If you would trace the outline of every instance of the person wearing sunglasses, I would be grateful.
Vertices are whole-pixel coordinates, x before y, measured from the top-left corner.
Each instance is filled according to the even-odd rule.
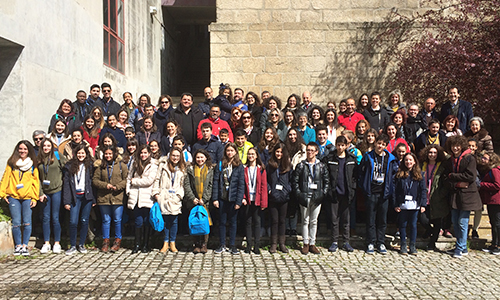
[[[116,115],[119,110],[121,109],[121,105],[116,102],[112,97],[111,95],[112,93],[112,89],[110,84],[105,82],[101,84],[101,88],[103,96],[102,99],[95,101],[95,105],[100,107],[103,110],[104,114],[103,115],[105,120],[108,118],[106,117],[113,114]]]
[[[35,155],[38,155],[39,150],[41,145],[41,143],[46,134],[43,130],[35,130],[32,135],[32,136],[34,143],[34,147]]]
[[[173,111],[172,100],[170,96],[165,94],[166,95],[161,95],[158,100],[157,106],[158,110],[154,113],[154,117],[155,123],[160,131],[161,132],[163,132],[167,121],[169,119],[171,111]]]

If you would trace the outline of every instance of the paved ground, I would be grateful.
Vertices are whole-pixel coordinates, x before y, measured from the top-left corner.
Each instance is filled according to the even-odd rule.
[[[79,254],[70,257],[63,255],[40,255],[30,259],[6,260],[0,264],[0,299],[203,299],[494,299],[500,297],[500,258],[478,251],[471,251],[469,255],[459,260],[442,253],[420,251],[418,257],[403,257],[393,250],[386,257],[379,254],[369,256],[358,250],[353,253],[342,252],[331,254],[322,248],[322,254],[303,256],[297,249],[288,254],[270,254],[264,250],[262,255],[247,254],[233,255],[226,253],[217,255],[211,251],[205,255],[185,252],[163,255],[157,251],[147,254],[132,255],[128,249],[115,254],[108,254],[92,251],[85,255]]]

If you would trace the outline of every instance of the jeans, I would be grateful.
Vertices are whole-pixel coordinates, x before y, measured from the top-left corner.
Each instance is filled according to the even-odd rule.
[[[150,226],[149,220],[149,216],[150,208],[145,207],[141,208],[137,206],[135,206],[133,210],[134,217],[135,221],[135,228],[141,228],[144,226]]]
[[[288,202],[282,203],[269,202],[269,209],[271,216],[271,236],[284,236],[286,232],[285,225],[285,220],[287,212]]]
[[[303,219],[302,229],[303,243],[310,245],[315,245],[316,235],[317,233],[318,217],[321,210],[321,204],[318,205],[310,203],[307,207],[300,206],[301,212]]]
[[[102,229],[103,239],[110,239],[111,216],[113,217],[113,221],[115,226],[115,238],[122,239],[122,225],[123,205],[98,205],[102,216]]]
[[[221,200],[218,201],[219,205],[219,214],[220,218],[219,229],[220,244],[225,246],[226,234],[226,222],[229,222],[229,247],[235,246],[235,241],[237,226],[237,220],[238,210],[235,209],[235,202]]]
[[[164,242],[175,242],[178,230],[178,215],[163,215],[164,225],[164,234],[165,232]]]
[[[406,227],[409,226],[409,232],[408,236],[410,240],[410,243],[415,243],[417,235],[417,221],[419,210],[401,210],[398,216],[398,223],[400,234],[400,238],[402,243],[406,242]]]
[[[499,246],[500,242],[500,205],[496,205],[492,204],[491,205],[487,205],[487,209],[490,221],[492,234],[492,245],[495,246]]]
[[[368,244],[375,244],[380,245],[384,244],[385,238],[385,234],[387,225],[387,221],[388,199],[384,199],[382,194],[371,194],[370,197],[366,197],[366,210],[367,214],[366,233],[366,239]]]
[[[468,225],[469,221],[470,211],[466,211],[455,209],[451,209],[451,216],[456,238],[456,249],[463,252],[467,250],[467,245]]]
[[[92,206],[92,201],[85,200],[85,195],[77,195],[75,200],[75,204],[71,204],[70,211],[70,223],[69,227],[70,237],[70,244],[72,247],[76,246],[77,232],[79,220],[80,220],[80,240],[79,245],[83,245],[86,239],[88,230],[89,219],[90,213]],[[80,210],[81,212],[81,218],[80,215]]]
[[[29,240],[31,235],[32,227],[31,223],[32,219],[32,211],[30,206],[31,202],[31,199],[21,200],[16,199],[8,196],[9,202],[9,207],[12,219],[12,229],[15,245],[28,245]],[[23,235],[21,232],[21,227],[22,223],[24,226]]]
[[[246,235],[247,245],[252,245],[252,237],[255,237],[255,244],[258,245],[260,244],[261,232],[261,219],[260,215],[261,207],[259,206],[255,206],[254,203],[250,203],[244,206],[245,211],[246,231]]]
[[[332,242],[338,242],[339,234],[339,224],[343,230],[343,237],[344,243],[349,243],[350,235],[350,205],[346,196],[344,195],[340,195],[336,196],[338,201],[334,203],[330,203],[331,212]]]
[[[43,211],[43,234],[45,243],[50,241],[51,225],[51,219],[54,231],[54,241],[59,243],[61,235],[61,227],[59,219],[61,200],[61,196],[62,192],[60,191],[53,194],[44,194],[47,198],[45,202],[41,203]]]

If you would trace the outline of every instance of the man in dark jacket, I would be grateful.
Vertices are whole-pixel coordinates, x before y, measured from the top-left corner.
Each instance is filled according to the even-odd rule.
[[[436,104],[435,100],[432,98],[428,98],[425,102],[424,104],[424,108],[420,111],[419,116],[422,120],[424,124],[424,129],[427,129],[429,124],[430,120],[439,118],[439,116],[435,108]]]
[[[367,216],[366,229],[366,237],[368,246],[366,252],[368,254],[374,254],[375,244],[377,244],[377,251],[385,256],[387,252],[384,241],[387,224],[387,217],[389,198],[393,191],[393,178],[398,168],[397,159],[385,149],[389,141],[389,137],[385,134],[382,134],[376,138],[375,149],[365,154],[359,166],[359,184],[365,196]]]
[[[195,153],[199,149],[203,149],[207,151],[210,155],[213,163],[214,163],[218,166],[219,162],[222,160],[223,154],[224,149],[221,143],[216,136],[212,135],[212,126],[210,122],[206,122],[201,124],[202,139],[195,143],[192,148],[192,152],[193,158]]]
[[[348,252],[354,251],[349,242],[350,236],[349,223],[350,225],[350,204],[354,198],[356,185],[355,180],[355,172],[357,165],[356,158],[354,154],[348,152],[347,148],[349,144],[344,136],[339,136],[336,140],[336,150],[329,153],[322,161],[328,169],[330,178],[330,188],[328,197],[331,202],[331,212],[332,238],[333,242],[328,250],[335,253],[338,249],[339,225],[340,222],[343,229],[343,235],[344,243],[342,249]]]
[[[81,90],[79,90],[76,95],[76,101],[73,102],[73,105],[76,118],[75,123],[75,128],[79,128],[83,123],[85,116],[90,113],[92,107],[87,103],[87,97],[85,91]]]
[[[211,87],[205,87],[204,91],[204,95],[205,99],[204,102],[198,104],[198,108],[203,114],[203,118],[208,118],[210,113],[210,109],[213,104],[213,91]]]
[[[445,118],[449,115],[454,115],[458,118],[459,124],[459,129],[464,133],[470,129],[469,125],[470,119],[474,117],[472,106],[469,102],[459,99],[459,91],[457,87],[451,87],[448,91],[448,95],[449,101],[443,104],[440,115],[440,121],[443,122]]]
[[[183,93],[181,96],[180,105],[173,111],[172,115],[172,119],[176,120],[182,130],[182,133],[186,141],[187,146],[192,147],[197,140],[196,135],[197,127],[199,123],[203,118],[202,112],[197,108],[192,108],[193,102],[193,98],[192,94],[188,93]]]
[[[89,94],[87,99],[86,100],[87,104],[91,106],[92,107],[94,107],[96,102],[101,100],[100,95],[100,86],[97,84],[92,84],[90,88]]]
[[[405,127],[406,131],[405,133],[406,139],[411,148],[413,149],[412,145],[417,137],[425,130],[425,125],[419,114],[419,108],[417,104],[409,104],[408,107],[408,115],[406,125]]]
[[[116,115],[117,113],[121,108],[120,104],[117,103],[111,96],[112,91],[111,86],[109,83],[104,82],[101,86],[102,91],[103,95],[103,98],[95,102],[95,105],[101,107],[104,113],[104,117],[107,121],[107,116],[111,115],[112,114]]]
[[[292,189],[295,193],[299,202],[303,220],[302,229],[302,233],[304,245],[301,251],[304,255],[310,252],[314,254],[320,254],[319,250],[315,245],[316,238],[318,217],[321,210],[321,204],[329,190],[329,179],[328,170],[325,165],[316,158],[319,151],[318,146],[315,142],[310,142],[306,148],[306,159],[297,165],[292,177]]]
[[[379,133],[389,123],[390,119],[388,114],[386,110],[380,107],[381,96],[379,92],[373,92],[371,95],[371,106],[363,112],[363,116],[369,123],[371,128],[376,129]]]

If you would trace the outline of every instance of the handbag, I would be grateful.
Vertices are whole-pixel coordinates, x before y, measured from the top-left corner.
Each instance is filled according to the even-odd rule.
[[[152,226],[154,230],[159,232],[164,230],[164,222],[160,207],[158,202],[155,202],[150,210],[149,217],[149,221]]]

